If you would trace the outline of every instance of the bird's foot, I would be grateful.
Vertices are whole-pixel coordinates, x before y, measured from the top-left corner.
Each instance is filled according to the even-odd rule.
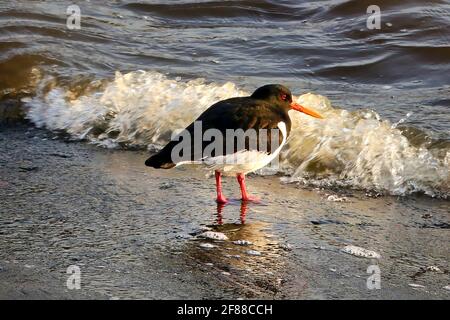
[[[241,200],[245,202],[261,202],[261,198],[255,196],[247,195],[243,197],[242,198]]]
[[[216,202],[219,204],[224,204],[228,202],[228,200],[225,196],[221,195],[216,198]]]

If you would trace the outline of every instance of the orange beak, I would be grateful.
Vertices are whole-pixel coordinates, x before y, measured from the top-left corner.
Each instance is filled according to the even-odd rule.
[[[291,106],[292,109],[297,111],[302,112],[313,117],[321,119],[324,119],[320,114],[316,113],[316,112],[306,108],[306,107],[301,106],[301,105],[294,102],[292,102],[290,106]]]

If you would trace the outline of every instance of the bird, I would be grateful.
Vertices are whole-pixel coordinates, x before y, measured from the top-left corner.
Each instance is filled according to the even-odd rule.
[[[292,94],[288,88],[279,84],[270,84],[257,88],[250,96],[231,98],[217,102],[204,111],[200,116],[160,150],[145,161],[145,165],[158,169],[167,169],[186,164],[195,164],[202,165],[215,174],[217,203],[228,203],[222,189],[222,176],[231,176],[235,175],[240,187],[242,201],[260,201],[258,197],[251,196],[247,191],[245,180],[246,174],[253,172],[267,165],[277,157],[287,139],[291,130],[291,121],[288,112],[294,110],[304,113],[316,118],[323,119],[320,114],[293,101]],[[250,141],[252,137],[256,137],[256,143]],[[241,144],[235,142],[240,138]],[[234,132],[234,136],[229,133]],[[240,132],[240,136],[235,134]]]

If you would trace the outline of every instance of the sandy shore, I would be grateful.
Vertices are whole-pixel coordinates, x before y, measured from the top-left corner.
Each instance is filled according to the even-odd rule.
[[[394,198],[388,197],[371,198],[362,193],[345,191],[345,194],[324,190],[308,190],[280,183],[278,177],[248,177],[249,189],[265,200],[262,204],[249,204],[245,209],[238,200],[220,208],[213,202],[214,188],[212,179],[206,179],[203,171],[191,168],[181,168],[168,171],[154,170],[144,167],[146,152],[107,150],[83,143],[65,141],[48,132],[23,125],[0,126],[0,299],[130,299],[272,298],[277,299],[450,299],[448,268],[449,264],[449,202],[425,197]],[[69,290],[66,285],[69,265],[78,265],[81,271],[81,290]],[[349,244],[377,252],[382,258],[374,259],[354,256],[341,250]],[[367,270],[370,265],[380,266],[381,289],[368,290],[366,283],[369,276]],[[196,236],[208,228],[225,234],[230,239],[225,241],[204,240]],[[225,179],[225,191],[228,196],[238,196],[238,187],[233,179]],[[233,240],[246,240],[252,243],[246,246],[234,244]],[[344,196],[346,201],[333,201]]]

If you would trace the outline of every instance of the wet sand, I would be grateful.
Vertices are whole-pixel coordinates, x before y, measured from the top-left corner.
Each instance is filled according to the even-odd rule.
[[[304,299],[450,299],[450,290],[443,288],[449,285],[449,202],[427,197],[369,197],[364,192],[302,189],[297,186],[281,184],[278,177],[250,176],[248,182],[250,191],[263,198],[263,203],[244,206],[237,200],[219,208],[214,202],[214,181],[206,178],[203,171],[193,168],[182,168],[171,170],[152,170],[142,165],[148,153],[141,151],[106,150],[84,143],[67,141],[47,131],[16,124],[0,128],[0,299],[7,299],[212,299],[233,298]],[[69,265],[78,265],[81,271],[81,290],[68,290],[66,269]],[[341,251],[346,245],[354,245],[380,253],[380,260],[357,257]],[[381,290],[367,290],[367,267],[378,264],[381,272]],[[225,241],[202,240],[198,235],[208,229],[224,233],[230,239]],[[238,187],[233,178],[224,181],[226,196],[238,196]],[[245,246],[233,244],[233,240],[247,240],[253,244]],[[346,202],[332,201],[334,197],[346,197]]]

